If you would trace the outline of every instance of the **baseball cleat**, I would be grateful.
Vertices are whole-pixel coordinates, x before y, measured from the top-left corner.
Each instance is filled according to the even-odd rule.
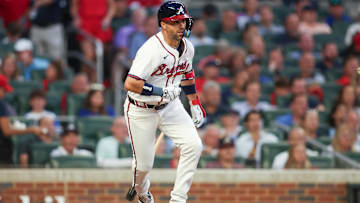
[[[149,191],[147,194],[142,194],[140,195],[139,193],[138,198],[139,199],[138,203],[154,203],[154,200],[152,195]]]

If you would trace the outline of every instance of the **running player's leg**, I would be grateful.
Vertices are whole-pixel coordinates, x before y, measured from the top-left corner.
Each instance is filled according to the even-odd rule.
[[[153,111],[149,109],[138,107],[129,103],[127,99],[124,106],[125,117],[131,141],[133,153],[133,164],[132,168],[134,173],[134,177],[133,181],[136,190],[138,194],[143,194],[148,192],[150,186],[150,182],[148,178],[148,172],[152,169],[155,155],[154,150],[155,136],[158,123],[158,115]]]
[[[171,138],[176,145],[180,149],[181,153],[177,170],[176,179],[173,190],[171,193],[171,198],[170,203],[185,203],[187,199],[187,193],[191,186],[193,176],[195,173],[202,150],[202,143],[191,118],[184,108],[179,99],[174,101],[170,103],[166,108],[159,112],[160,116],[160,128],[167,136]]]

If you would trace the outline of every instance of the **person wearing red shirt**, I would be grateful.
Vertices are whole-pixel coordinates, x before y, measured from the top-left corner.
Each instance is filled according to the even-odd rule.
[[[1,19],[2,17],[5,28],[7,28],[8,24],[12,22],[16,22],[25,25],[27,21],[26,20],[27,15],[29,7],[30,7],[30,0],[3,0],[1,1],[0,2],[0,17]]]
[[[350,84],[354,76],[356,76],[356,71],[359,66],[359,61],[357,57],[353,56],[349,56],[344,60],[343,67],[343,74],[336,82],[342,86],[345,86]]]

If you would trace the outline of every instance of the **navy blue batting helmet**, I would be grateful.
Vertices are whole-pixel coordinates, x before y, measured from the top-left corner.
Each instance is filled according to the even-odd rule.
[[[185,6],[182,2],[171,0],[173,1],[168,1],[163,3],[160,7],[158,11],[158,22],[159,26],[161,26],[160,22],[162,21],[167,22],[176,21],[185,19],[186,21],[185,36],[189,36],[192,28],[193,22],[193,18],[189,15]]]

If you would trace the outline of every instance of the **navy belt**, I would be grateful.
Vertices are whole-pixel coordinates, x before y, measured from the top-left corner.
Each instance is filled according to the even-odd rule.
[[[129,95],[128,98],[130,103],[135,105],[139,107],[151,109],[160,110],[166,107],[167,104],[154,105],[143,103],[145,102],[139,102],[131,98],[130,97]]]

